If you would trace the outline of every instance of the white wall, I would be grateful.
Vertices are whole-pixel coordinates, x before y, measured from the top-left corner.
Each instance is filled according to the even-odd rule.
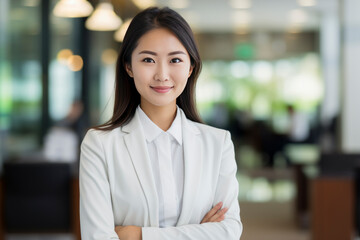
[[[342,91],[342,112],[341,127],[342,131],[341,136],[342,143],[341,146],[343,151],[349,153],[360,153],[360,0],[343,0],[343,27],[343,76],[341,93]]]

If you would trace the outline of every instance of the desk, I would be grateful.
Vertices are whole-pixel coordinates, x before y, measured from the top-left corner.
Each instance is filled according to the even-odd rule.
[[[3,201],[4,195],[3,186],[3,182],[1,178],[0,179],[0,206],[1,212],[3,208],[4,210]],[[3,225],[4,227],[3,220],[3,214],[0,214],[0,240],[4,240],[4,230]]]
[[[311,180],[311,220],[312,240],[350,240],[354,238],[355,202],[355,190],[354,181],[352,178],[330,177],[318,177]]]
[[[72,225],[72,231],[74,235],[76,240],[81,240],[80,223],[79,203],[80,198],[79,187],[79,178],[77,177],[78,178],[73,178],[72,183],[72,206],[73,210]]]

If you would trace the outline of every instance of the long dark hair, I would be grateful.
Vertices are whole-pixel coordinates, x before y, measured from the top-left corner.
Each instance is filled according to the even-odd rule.
[[[196,108],[195,97],[195,92],[196,82],[201,69],[201,61],[191,28],[188,24],[178,13],[171,9],[166,7],[161,9],[156,7],[152,7],[141,12],[134,17],[125,35],[117,61],[116,66],[115,99],[113,114],[109,121],[94,128],[101,130],[111,130],[123,125],[130,121],[134,115],[137,107],[140,103],[140,96],[135,87],[134,80],[128,74],[126,70],[126,64],[131,65],[131,56],[138,43],[139,39],[150,30],[158,28],[165,28],[175,34],[179,40],[184,46],[189,54],[193,70],[181,95],[177,98],[176,103],[184,112],[187,118],[196,122],[202,122]]]

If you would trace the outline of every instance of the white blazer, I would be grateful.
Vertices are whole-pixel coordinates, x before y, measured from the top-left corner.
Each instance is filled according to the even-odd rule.
[[[236,165],[233,146],[229,132],[191,121],[189,121],[181,109],[184,153],[184,186],[182,210],[176,227],[159,228],[159,213],[158,198],[145,139],[137,112],[128,124],[110,131],[89,130],[82,142],[80,164],[80,211],[81,233],[83,240],[102,240],[119,239],[113,228],[118,225],[134,225],[142,227],[142,240],[171,240],[176,239],[213,240],[239,240],[242,232],[242,226],[238,201],[238,183],[236,177]],[[216,204],[221,201],[229,209],[222,222],[200,224],[205,214]]]

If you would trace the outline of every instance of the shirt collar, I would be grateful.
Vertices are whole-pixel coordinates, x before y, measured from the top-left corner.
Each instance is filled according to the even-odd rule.
[[[140,107],[140,105],[139,104],[136,111],[137,111],[140,118],[140,121],[142,125],[144,134],[147,141],[151,142],[155,139],[162,133],[165,132],[160,128],[153,122],[151,120]],[[166,132],[175,139],[178,143],[178,144],[182,145],[182,135],[181,120],[181,116],[180,112],[181,110],[177,105],[177,110],[175,119],[170,127]]]
[[[177,141],[179,145],[182,145],[182,133],[181,120],[181,116],[180,111],[182,110],[178,107],[177,106],[177,111],[176,116],[172,124],[168,130],[167,129],[167,133],[168,133]]]

